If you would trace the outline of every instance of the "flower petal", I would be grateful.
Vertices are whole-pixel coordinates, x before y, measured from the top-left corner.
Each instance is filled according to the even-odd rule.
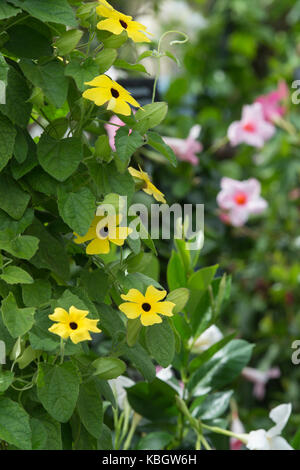
[[[81,324],[81,327],[84,328],[88,329],[91,332],[95,333],[99,333],[103,330],[101,330],[97,327],[97,323],[100,321],[96,319],[89,319],[85,318]]]
[[[100,88],[92,88],[84,91],[82,95],[83,97],[92,101],[98,106],[100,106],[110,100],[111,96],[109,90],[102,88],[98,87]]]
[[[84,318],[88,315],[89,311],[85,310],[81,310],[76,308],[75,306],[71,306],[69,310],[69,322],[78,322]]]
[[[139,291],[137,289],[131,288],[126,295],[124,294],[120,295],[122,299],[130,302],[141,303],[145,302],[145,298],[143,294]]]
[[[86,249],[86,253],[91,255],[96,254],[105,254],[109,253],[110,249],[109,241],[106,239],[102,239],[96,238],[98,239],[95,239],[88,245]]]
[[[50,315],[49,314],[49,318],[53,321],[62,322],[67,322],[69,321],[69,317],[68,313],[65,309],[58,307],[59,308],[55,308],[54,313]]]
[[[48,330],[49,331],[63,338],[63,339],[67,339],[70,335],[70,331],[69,327],[62,323],[56,323],[52,325]]]
[[[119,305],[119,309],[130,319],[134,319],[140,316],[142,312],[141,307],[140,305],[136,303],[126,302]]]
[[[150,303],[150,304],[158,302],[164,298],[166,298],[165,297],[167,293],[165,290],[160,290],[151,285],[147,289],[145,296],[146,301]]]
[[[121,34],[124,29],[121,24],[117,18],[110,18],[112,17],[108,18],[97,23],[97,29],[102,30],[109,31],[114,34],[117,35]]]
[[[155,304],[154,308],[156,312],[162,314],[166,316],[173,316],[173,315],[172,311],[175,306],[176,305],[172,302],[168,301],[162,301],[164,302],[159,302]]]
[[[75,331],[70,334],[70,338],[73,343],[76,344],[83,341],[92,339],[87,329],[84,328],[83,330],[82,328]]]
[[[141,321],[142,325],[147,326],[149,326],[155,324],[162,323],[162,319],[156,314],[155,313],[151,314],[147,313],[143,313],[141,316]]]

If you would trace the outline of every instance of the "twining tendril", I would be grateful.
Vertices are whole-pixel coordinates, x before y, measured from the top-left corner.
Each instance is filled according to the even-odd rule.
[[[169,34],[177,34],[183,37],[183,39],[178,40],[180,39],[173,40],[169,43],[171,47],[172,46],[178,44],[183,44],[189,41],[189,36],[185,33],[180,31],[174,30],[170,30],[164,33],[163,33],[159,40],[157,53],[153,53],[153,55],[152,56],[157,58],[158,60],[158,67],[153,87],[152,99],[152,103],[154,102],[156,93],[157,84],[160,73],[160,61],[161,57],[163,57],[167,56],[167,54],[161,52],[162,42]]]

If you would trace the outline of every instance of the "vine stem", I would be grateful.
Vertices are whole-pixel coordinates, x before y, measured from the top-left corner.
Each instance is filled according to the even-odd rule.
[[[165,32],[160,38],[158,44],[158,48],[156,58],[157,56],[158,62],[158,66],[155,79],[154,81],[152,97],[152,103],[154,103],[155,99],[156,92],[158,80],[160,75],[160,61],[162,56],[161,51],[162,42],[165,37],[170,34],[178,34],[184,37],[184,39],[180,40],[174,40],[170,42],[170,46],[177,44],[182,44],[186,43],[189,39],[188,35],[180,31],[176,30],[172,30]],[[155,57],[155,55],[152,56]]]
[[[141,416],[136,413],[134,413],[132,420],[131,426],[126,440],[123,447],[123,450],[128,450],[128,447],[129,449],[133,437],[137,426],[139,423],[141,419]]]

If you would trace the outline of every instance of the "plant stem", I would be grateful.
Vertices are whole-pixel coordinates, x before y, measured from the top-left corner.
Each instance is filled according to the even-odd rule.
[[[123,447],[123,450],[128,450],[128,448],[129,448],[137,426],[139,423],[141,419],[141,416],[136,413],[134,413],[132,420],[131,426],[126,440]]]

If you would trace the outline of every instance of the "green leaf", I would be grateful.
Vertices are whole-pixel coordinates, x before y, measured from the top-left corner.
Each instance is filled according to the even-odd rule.
[[[9,215],[14,219],[18,220],[22,217],[26,209],[30,199],[30,195],[24,192],[16,182],[7,174],[2,173],[0,176],[0,208],[2,209]]]
[[[77,45],[82,37],[84,31],[73,29],[72,30],[68,30],[63,33],[55,43],[55,45],[57,48],[60,55],[66,55],[70,53]]]
[[[124,31],[119,35],[111,34],[107,39],[103,39],[102,41],[106,50],[108,48],[118,49],[127,41],[128,37],[127,33]]]
[[[162,431],[158,431],[156,432],[152,432],[141,438],[138,444],[137,449],[138,450],[162,450],[172,441],[173,437],[172,435],[166,432]]]
[[[98,449],[101,450],[110,450],[113,448],[112,437],[112,433],[110,429],[104,424],[103,423],[101,435],[99,439],[98,440]]]
[[[116,133],[115,140],[116,152],[122,163],[122,169],[125,170],[129,163],[131,157],[137,149],[144,145],[144,138],[136,131],[132,131],[130,134],[130,129],[126,126],[121,126]]]
[[[96,64],[98,69],[96,75],[102,74],[106,72],[114,63],[117,57],[117,51],[113,48],[105,48],[95,56],[95,62]]]
[[[209,361],[204,364],[193,373],[188,383],[188,389],[195,395],[202,394],[204,389],[221,388],[236,378],[244,367],[248,364],[252,354],[253,345],[243,340],[233,340],[217,352]]]
[[[184,266],[180,256],[177,252],[173,251],[167,267],[167,279],[170,292],[176,289],[181,288],[186,285],[186,279]]]
[[[51,285],[49,281],[42,279],[35,279],[33,284],[27,285],[22,285],[22,296],[24,304],[28,307],[37,307],[49,301],[51,297]]]
[[[32,350],[34,349],[30,346],[28,346],[21,355],[16,360],[16,361],[18,365],[21,370],[27,367],[30,363],[36,359],[41,355],[41,351]]]
[[[159,134],[155,132],[150,132],[150,130],[147,134],[148,138],[148,145],[152,147],[160,153],[169,160],[172,165],[176,167],[177,165],[177,159],[175,154],[173,150],[167,145]]]
[[[145,68],[142,64],[131,64],[122,59],[118,59],[114,62],[114,66],[118,68],[126,69],[127,70],[139,72],[148,74],[147,70]]]
[[[8,252],[14,256],[18,258],[24,259],[28,260],[32,258],[36,252],[38,248],[39,242],[38,238],[26,235],[22,236],[18,236],[10,240],[4,235],[0,233],[0,248]]]
[[[192,274],[188,281],[188,284],[187,284],[190,289],[199,290],[206,290],[211,283],[213,279],[218,268],[218,265],[213,265],[215,266],[207,267],[203,268],[196,272]]]
[[[201,420],[210,420],[215,419],[219,417],[225,413],[229,405],[233,392],[234,391],[230,390],[225,392],[219,392],[208,395],[203,401],[203,396],[195,399],[191,406],[192,417],[201,418]]]
[[[83,187],[75,193],[58,190],[58,204],[59,212],[62,218],[69,226],[73,231],[82,236],[86,234],[89,229],[94,218],[96,209],[95,198],[91,191],[87,187]]]
[[[19,404],[6,397],[0,397],[0,439],[23,450],[31,450],[31,430],[28,415]]]
[[[67,0],[51,0],[51,7],[48,2],[38,0],[10,0],[10,2],[26,11],[31,15],[36,18],[44,22],[50,22],[62,24],[69,26],[76,27],[77,24],[74,12]]]
[[[168,108],[167,103],[163,102],[158,102],[154,103],[148,104],[141,109],[136,112],[135,117],[138,123],[136,128],[142,135],[148,130],[159,125],[163,121],[167,114]]]
[[[51,35],[49,28],[36,20],[32,18],[27,20],[26,24],[18,24],[9,28],[9,39],[5,43],[5,48],[12,54],[20,58],[37,59],[47,56],[51,56],[53,52],[53,48],[51,46]]]
[[[65,75],[73,78],[76,84],[80,91],[84,91],[85,87],[84,83],[91,80],[99,74],[99,68],[94,60],[90,57],[84,60],[81,58],[75,58],[75,56],[65,68]]]
[[[14,148],[13,152],[16,159],[20,164],[24,162],[26,159],[28,151],[28,147],[29,147],[27,139],[27,135],[24,130],[17,128],[17,133],[14,144]],[[1,127],[2,129],[2,124]]]
[[[62,62],[58,61],[52,61],[44,65],[40,65],[28,60],[23,59],[20,63],[20,66],[26,78],[32,82],[37,87],[41,89],[51,104],[58,108],[63,106],[67,98],[68,86],[68,81],[64,74],[64,66]]]
[[[14,379],[14,373],[10,371],[6,370],[0,370],[0,393],[5,391],[9,388],[12,383]]]
[[[1,306],[3,321],[9,332],[13,338],[16,338],[22,336],[31,329],[34,323],[34,317],[35,309],[30,307],[31,308],[19,308],[13,295],[11,291],[8,296],[2,302],[2,306]]]
[[[136,319],[130,320],[130,318],[127,322],[127,336],[126,334],[127,342],[128,346],[131,347],[135,345],[137,343],[141,329],[142,325],[139,317]]]
[[[10,5],[6,3],[1,3],[0,8],[0,20],[9,18],[15,16],[19,13],[21,12],[21,10]]]
[[[196,357],[190,362],[188,367],[191,373],[192,372],[196,370],[206,362],[210,359],[221,349],[233,339],[235,338],[236,334],[237,333],[233,333],[229,335],[228,335],[213,345]]]
[[[162,421],[167,420],[179,413],[175,405],[175,396],[178,392],[166,383],[156,378],[152,383],[140,382],[133,386],[134,387],[127,388],[127,394],[128,400],[132,408],[139,414],[153,421]]]
[[[15,140],[17,133],[15,129],[12,125],[10,121],[4,116],[0,114],[0,171],[5,167],[12,156],[14,150]]]
[[[2,279],[7,283],[10,284],[30,284],[34,282],[32,278],[26,271],[19,267],[15,266],[6,266],[8,267],[4,268],[0,277]]]
[[[28,101],[30,95],[30,91],[24,78],[21,73],[14,68],[10,66],[8,74],[8,84],[6,90],[6,104],[0,104],[0,111],[4,114],[15,124],[24,129],[27,125],[31,114],[32,106]]]
[[[99,390],[94,381],[91,381],[80,385],[79,397],[78,398],[77,407],[80,418],[87,431],[95,437],[100,438],[102,430],[102,422],[103,418],[102,401],[99,392]]]
[[[173,313],[175,314],[180,312],[183,310],[189,299],[189,294],[190,296],[189,290],[185,288],[178,288],[169,293],[166,299],[167,300],[172,302],[175,303],[175,308],[174,306]]]
[[[80,377],[79,372],[75,366],[70,362],[66,362],[60,365],[51,365],[47,363],[40,363],[39,366],[37,381],[37,391],[39,399],[46,410],[52,417],[58,421],[63,423],[68,421],[72,415],[75,408],[79,393]]]
[[[69,267],[69,259],[62,243],[56,238],[52,236],[42,223],[35,219],[34,223],[28,228],[26,233],[33,236],[32,238],[39,241],[39,248],[35,255],[31,260],[32,264],[40,269],[48,269],[64,279],[68,279],[70,274]]]
[[[109,140],[107,135],[100,135],[97,139],[95,143],[95,157],[100,159],[103,161],[109,161],[111,158],[112,150],[109,144]]]
[[[157,324],[147,327],[146,332],[146,341],[147,347],[152,355],[159,364],[163,367],[167,367],[173,360],[175,353],[175,339],[173,330],[167,320],[164,320],[161,324]]]
[[[109,279],[107,273],[99,269],[92,271],[84,270],[80,277],[80,284],[84,289],[90,299],[93,301],[100,303],[104,301],[107,291],[109,287]],[[101,289],[99,288],[101,285]]]
[[[116,378],[124,373],[126,369],[126,364],[121,360],[117,358],[113,357],[101,357],[92,362],[92,364],[95,369],[94,375],[98,376],[99,378],[104,380],[108,380]]]
[[[138,342],[135,346],[130,348],[127,346],[124,347],[124,357],[130,361],[148,381],[153,381],[156,375],[155,368],[146,351]],[[125,326],[121,319],[118,311],[116,311],[109,306],[105,304],[101,304],[99,307],[99,311],[101,311],[100,328],[103,328],[112,338],[118,332],[122,332],[126,333]]]
[[[67,138],[58,141],[50,137],[46,134],[43,134],[38,144],[38,159],[43,169],[57,180],[63,182],[74,173],[83,157],[82,142],[80,138],[75,137]]]

